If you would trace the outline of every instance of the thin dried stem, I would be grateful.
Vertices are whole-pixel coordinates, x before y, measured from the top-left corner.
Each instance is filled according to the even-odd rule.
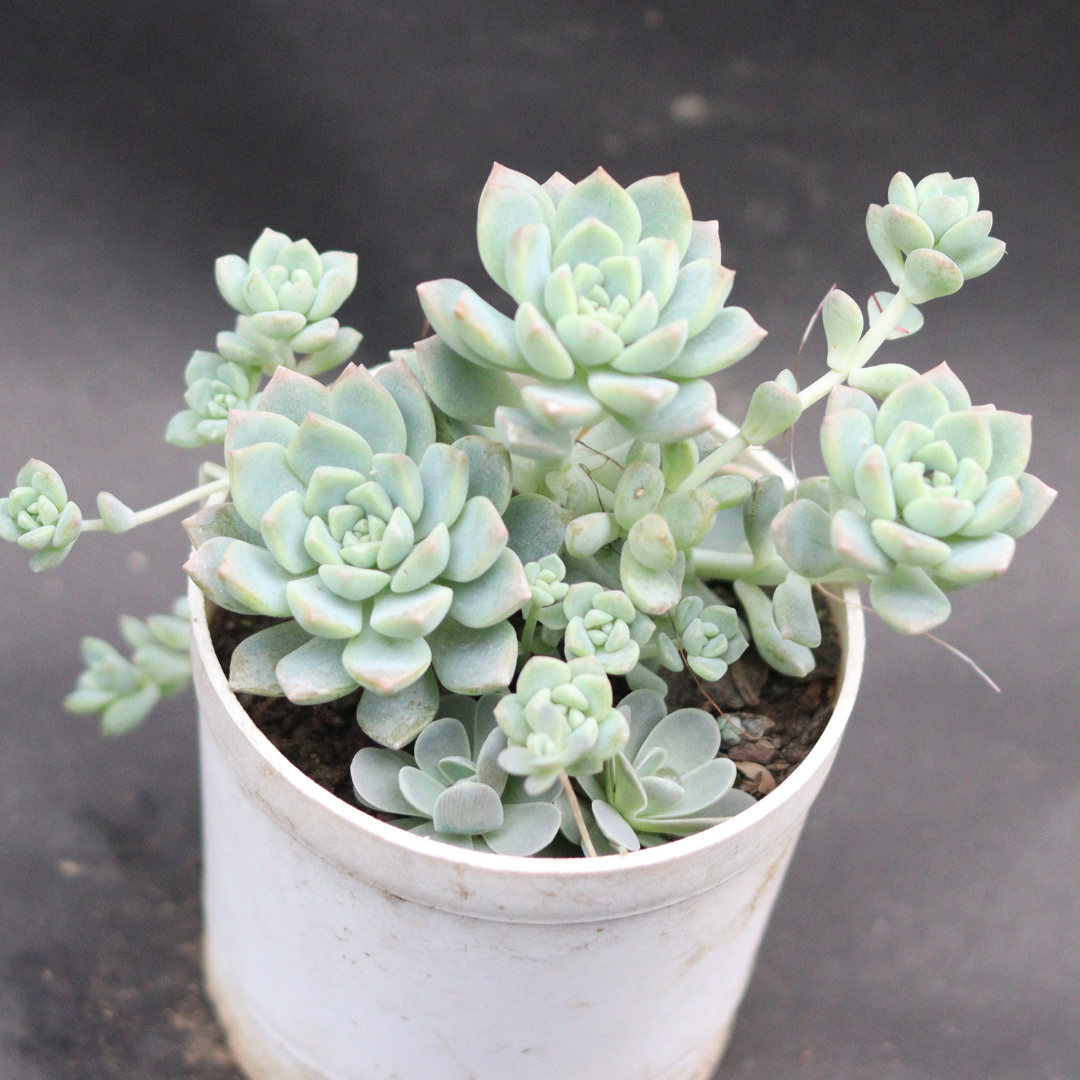
[[[685,668],[689,673],[696,684],[701,694],[714,708],[719,716],[726,719],[727,715],[719,705],[705,689],[704,685],[698,676],[688,664],[687,655],[684,650],[678,650],[683,660]]]
[[[816,308],[807,325],[799,345],[792,371],[797,385],[800,362],[803,350],[814,327],[819,317],[825,302],[838,285],[834,282]],[[792,473],[797,482],[798,477],[794,459],[794,440],[796,424],[793,424],[790,429],[789,452],[789,462]]]
[[[561,785],[570,805],[573,816],[580,833],[584,850],[587,857],[597,857],[597,853],[585,823],[583,813],[570,779],[565,771],[558,774]]]
[[[1001,689],[991,677],[969,656],[954,646],[932,634],[924,631],[920,636],[924,636],[943,647],[967,664],[997,693],[1001,693]],[[831,593],[819,584],[815,584],[815,588],[824,595],[849,607],[858,607],[862,610],[880,616],[874,609],[862,604],[851,604],[844,598]]]

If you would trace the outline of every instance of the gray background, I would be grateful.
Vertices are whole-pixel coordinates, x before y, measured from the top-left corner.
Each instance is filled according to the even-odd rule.
[[[474,204],[493,159],[542,178],[557,168],[576,180],[601,163],[621,181],[680,169],[698,217],[719,217],[726,262],[739,272],[732,303],[748,306],[772,336],[724,382],[723,407],[739,417],[750,387],[789,364],[808,315],[833,281],[860,298],[888,284],[862,233],[866,203],[883,200],[892,171],[974,173],[1010,254],[994,273],[926,307],[927,329],[881,356],[923,368],[948,359],[978,398],[1036,415],[1032,470],[1063,492],[1049,518],[1023,543],[1005,579],[958,598],[944,636],[984,665],[1004,689],[999,696],[931,641],[898,639],[871,621],[869,665],[851,729],[792,867],[720,1077],[816,1080],[1076,1080],[1080,1073],[1080,754],[1076,732],[1077,535],[1077,7],[1064,3],[757,3],[549,0],[542,5],[466,2],[25,3],[0,5],[0,474],[10,478],[31,453],[56,465],[85,509],[103,487],[138,508],[188,485],[199,456],[164,446],[160,432],[180,403],[184,361],[231,321],[212,284],[213,257],[246,249],[263,225],[360,253],[361,281],[344,314],[367,335],[361,355],[372,361],[418,337],[422,319],[411,286],[435,275],[485,281],[474,247]],[[17,1080],[234,1076],[198,990],[198,833],[193,701],[183,695],[134,735],[111,743],[58,704],[77,674],[76,643],[85,632],[115,637],[116,614],[160,611],[182,587],[183,533],[173,520],[118,538],[86,536],[60,570],[33,577],[17,548],[0,550],[0,1076]],[[813,419],[797,430],[801,471],[813,466]],[[816,337],[803,372],[820,372],[824,348]]]

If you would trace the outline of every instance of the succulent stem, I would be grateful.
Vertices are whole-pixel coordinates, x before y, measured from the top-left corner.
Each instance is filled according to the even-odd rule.
[[[168,515],[191,504],[218,493],[227,491],[229,487],[229,477],[224,477],[202,485],[135,514],[135,525],[143,525]],[[107,531],[103,519],[89,519],[83,522],[82,532]]]
[[[540,608],[539,604],[533,603],[529,608],[525,621],[520,642],[520,656],[525,657],[531,656],[534,651],[532,647],[537,619]]]
[[[912,303],[899,291],[852,351],[848,364],[842,370],[831,370],[797,393],[804,410],[825,396],[836,386],[842,383],[852,371],[865,366]],[[751,445],[742,434],[738,432],[705,458],[687,477],[680,486],[680,491],[698,487]]]
[[[559,779],[570,806],[582,839],[582,844],[587,857],[598,857],[586,825],[579,801],[567,773],[564,771],[559,774]]]

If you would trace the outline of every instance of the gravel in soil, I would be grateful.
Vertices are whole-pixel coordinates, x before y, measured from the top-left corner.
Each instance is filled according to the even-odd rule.
[[[738,765],[739,788],[759,798],[775,789],[808,754],[825,728],[835,703],[840,657],[839,637],[823,598],[818,598],[823,643],[815,652],[817,667],[803,680],[785,676],[768,667],[751,646],[718,682],[703,683],[688,671],[669,675],[668,708],[696,707],[732,718],[746,732],[737,744],[723,750]],[[333,702],[312,706],[296,706],[284,698],[266,698],[243,694],[236,695],[254,722],[280,752],[306,775],[351,805],[355,805],[349,771],[355,752],[371,743],[356,723],[355,711],[360,691]],[[219,661],[227,672],[232,653],[242,639],[281,620],[258,616],[242,616],[216,608],[210,622],[211,635]],[[628,691],[624,679],[612,679],[617,701]],[[727,603],[735,600],[713,585]]]

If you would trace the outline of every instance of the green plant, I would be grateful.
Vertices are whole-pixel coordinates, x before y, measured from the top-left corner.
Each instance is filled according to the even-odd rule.
[[[530,800],[516,785],[508,784],[509,776],[499,765],[499,757],[508,745],[505,733],[497,726],[495,711],[501,695],[488,693],[477,700],[470,697],[443,697],[438,712],[442,715],[417,736],[413,754],[371,747],[360,750],[354,758],[351,771],[357,798],[367,807],[397,816],[394,823],[415,833],[469,848],[522,856],[535,854],[550,843],[561,825],[561,815],[550,802]]]
[[[308,705],[336,700],[361,688],[356,720],[372,742],[353,762],[357,798],[419,834],[488,852],[541,853],[559,829],[589,855],[649,846],[711,826],[750,805],[724,752],[744,736],[738,718],[664,705],[670,673],[686,672],[705,694],[750,645],[778,672],[798,678],[812,672],[822,635],[813,590],[868,583],[872,608],[900,633],[927,633],[949,616],[951,591],[998,576],[1057,494],[1028,473],[1030,417],[977,405],[946,363],[921,375],[902,363],[868,364],[885,341],[908,337],[924,325],[921,306],[991,269],[1004,253],[972,178],[894,176],[885,207],[870,206],[866,232],[896,291],[872,292],[865,309],[837,288],[821,304],[827,371],[804,387],[788,368],[757,387],[738,431],[727,437],[708,378],[751,353],[765,333],[744,309],[725,306],[735,275],[722,265],[717,223],[695,221],[677,175],[645,178],[624,189],[601,169],[574,185],[557,173],[543,184],[496,164],[481,195],[476,232],[484,268],[514,301],[507,316],[458,280],[420,284],[420,302],[435,333],[371,369],[349,365],[328,385],[315,378],[352,357],[361,337],[335,317],[357,281],[357,258],[266,230],[248,255],[217,260],[218,289],[238,313],[235,329],[217,335],[217,352],[196,351],[185,370],[187,408],[170,421],[166,439],[185,448],[222,443],[225,463],[204,462],[195,488],[139,513],[102,491],[98,519],[84,519],[53,468],[31,459],[0,506],[0,536],[28,550],[34,571],[56,567],[81,533],[126,531],[194,503],[206,504],[184,522],[195,550],[184,568],[210,601],[230,611],[276,619],[235,648],[229,675],[233,689]],[[95,638],[83,642],[87,667],[68,707],[102,714],[105,731],[126,731],[187,678],[182,621],[160,617],[122,622],[133,660]],[[815,402],[829,398],[820,437],[828,474],[787,487],[779,476],[755,476],[738,456],[787,432]],[[633,691],[615,707],[612,678],[625,678]],[[733,591],[730,604],[708,586],[718,581]]]

